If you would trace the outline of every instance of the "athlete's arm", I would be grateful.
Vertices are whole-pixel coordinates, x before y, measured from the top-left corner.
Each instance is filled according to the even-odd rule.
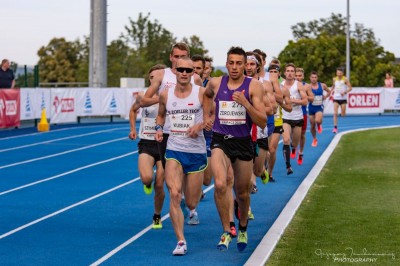
[[[204,128],[207,130],[211,130],[214,122],[215,117],[215,113],[213,101],[215,96],[215,88],[219,88],[219,85],[221,81],[221,78],[212,78],[208,83],[206,87],[205,91],[203,95],[203,118]]]
[[[285,111],[290,112],[292,111],[292,105],[290,97],[290,93],[289,90],[284,87],[281,88],[283,97],[283,101],[281,105],[281,106]]]
[[[137,111],[138,111],[140,107],[140,103],[142,96],[143,95],[138,94],[136,98],[135,102],[131,107],[129,114],[130,130],[128,137],[133,140],[137,138],[136,127]]]
[[[272,85],[270,81],[265,80],[263,83],[263,85],[265,89],[266,96],[269,100],[272,110],[272,114],[267,113],[267,115],[272,115],[276,112],[277,108],[277,104],[276,100],[274,96],[273,89]]]
[[[233,93],[232,98],[235,101],[240,104],[244,107],[254,123],[261,128],[265,128],[266,124],[265,106],[263,98],[264,94],[263,87],[259,81],[252,79],[249,86],[249,91],[250,97],[252,104],[247,100],[242,92],[237,91]]]
[[[279,83],[278,77],[278,73],[270,73],[269,78],[273,89],[274,95],[275,98],[277,103],[282,104],[283,100],[283,96]]]
[[[190,127],[187,131],[187,135],[192,138],[194,138],[198,137],[199,132],[200,132],[203,130],[204,126],[204,124],[202,120],[200,123],[196,124],[192,127]],[[203,100],[203,96],[205,91],[205,88],[204,87],[200,87],[199,91],[199,95],[198,95],[200,103],[202,104]],[[204,114],[203,117],[204,119]]]
[[[330,94],[331,94],[331,90],[329,90],[329,89],[325,83],[321,83],[321,85],[323,89],[324,90],[327,92],[326,96],[325,94],[323,98],[324,100],[328,98],[329,98]]]
[[[165,123],[166,111],[166,105],[168,89],[162,92],[159,97],[159,105],[158,114],[156,120],[156,127],[159,126],[163,127]],[[163,138],[163,133],[162,129],[157,129],[155,137],[156,141],[161,142]]]
[[[345,83],[347,86],[347,91],[346,89],[345,94],[349,93],[352,89],[352,87],[348,79],[346,77]]]
[[[311,84],[306,84],[304,87],[305,91],[307,96],[308,102],[312,103],[314,100],[314,93],[313,93],[311,88]]]
[[[146,91],[140,103],[140,107],[145,107],[150,106],[156,103],[158,103],[159,99],[158,97],[154,97],[152,96],[157,95],[159,87],[160,87],[162,80],[164,76],[164,69],[160,69],[152,72],[153,76],[152,81],[151,79],[150,85]]]

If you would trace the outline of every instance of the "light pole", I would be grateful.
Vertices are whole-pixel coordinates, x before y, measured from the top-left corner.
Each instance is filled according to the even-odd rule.
[[[346,36],[346,75],[349,81],[350,81],[350,4],[350,0],[347,0],[347,17]]]

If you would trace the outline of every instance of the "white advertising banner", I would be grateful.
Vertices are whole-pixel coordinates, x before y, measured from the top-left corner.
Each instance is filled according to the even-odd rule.
[[[125,103],[124,99],[125,95],[125,89],[121,88],[112,88],[105,90],[101,90],[101,111],[102,111],[101,115],[119,115],[123,116],[124,114]]]
[[[354,88],[348,95],[347,99],[347,103],[346,114],[370,114],[381,113],[384,111],[383,104],[384,97],[382,88]],[[324,102],[324,114],[333,114],[333,99],[326,99]]]
[[[384,110],[400,110],[400,89],[398,88],[384,88],[384,101],[383,106]]]
[[[51,91],[51,116],[50,123],[53,124],[60,123],[77,122],[77,116],[76,103],[77,99],[76,95],[78,94],[79,89],[73,88],[56,89],[52,88]]]
[[[50,106],[51,106],[50,101],[50,89],[38,88],[24,88],[20,90],[21,99],[20,114],[21,120],[40,119],[41,117],[41,112],[43,108],[46,108],[46,116],[50,118],[50,111],[51,113]]]
[[[101,96],[101,91],[106,89],[96,88],[82,88],[78,90],[77,97],[77,105],[76,103],[77,111],[77,115],[80,116],[98,116],[102,115],[102,107],[101,103],[102,103],[101,99],[102,95]]]

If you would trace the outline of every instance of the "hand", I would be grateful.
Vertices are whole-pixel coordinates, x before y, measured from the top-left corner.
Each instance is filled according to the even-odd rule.
[[[235,91],[232,96],[232,100],[233,100],[245,107],[248,102],[244,94],[244,90],[241,92]]]
[[[203,122],[203,126],[205,130],[209,131],[212,130],[213,124],[214,123],[213,119],[210,118],[210,119],[205,120],[205,122]]]
[[[131,140],[135,140],[137,137],[136,130],[131,130],[128,136]]]
[[[155,136],[155,140],[158,142],[162,142],[163,138],[163,131],[161,130],[157,130]]]
[[[196,125],[192,127],[190,127],[187,131],[187,136],[191,138],[196,138],[198,137],[198,133],[201,129],[201,126],[202,124],[198,125]],[[199,128],[200,126],[200,130]]]

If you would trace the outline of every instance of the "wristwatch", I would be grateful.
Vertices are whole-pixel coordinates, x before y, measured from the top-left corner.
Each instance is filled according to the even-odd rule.
[[[162,131],[163,130],[163,126],[162,126],[158,124],[155,126],[155,129],[156,131],[161,130]]]

